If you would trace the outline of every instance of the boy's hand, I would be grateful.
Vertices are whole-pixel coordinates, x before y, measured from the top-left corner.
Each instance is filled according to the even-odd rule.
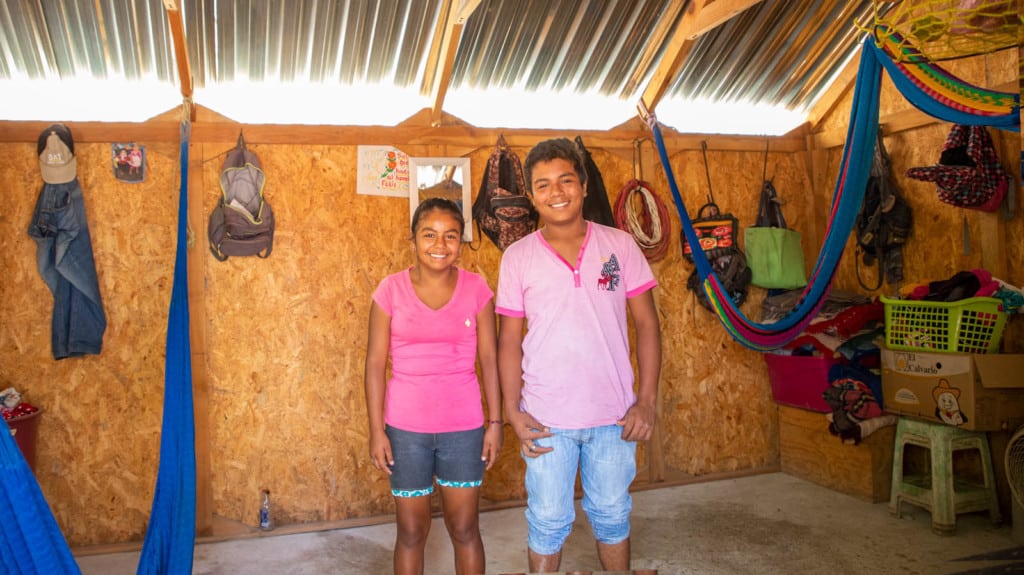
[[[547,427],[543,426],[531,415],[525,412],[520,412],[511,415],[508,419],[520,441],[520,451],[524,456],[533,458],[539,455],[553,451],[553,447],[543,447],[535,443],[536,439],[547,437],[552,435]]]
[[[645,441],[650,439],[652,434],[655,421],[655,409],[651,406],[635,404],[626,411],[625,417],[615,423],[623,427],[622,435],[622,439],[628,441]]]

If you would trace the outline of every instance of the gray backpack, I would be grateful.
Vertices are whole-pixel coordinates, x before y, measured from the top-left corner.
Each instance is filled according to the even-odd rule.
[[[274,215],[263,195],[265,176],[258,157],[246,147],[244,140],[240,133],[237,146],[229,152],[223,165],[220,180],[222,197],[210,215],[208,230],[210,250],[219,261],[225,261],[230,256],[257,256],[265,259],[271,254],[274,234]]]

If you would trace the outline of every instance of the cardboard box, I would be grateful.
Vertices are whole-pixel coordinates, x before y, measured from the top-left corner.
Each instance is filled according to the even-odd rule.
[[[1024,423],[1024,355],[1008,354],[973,354],[921,353],[886,349],[882,349],[882,384],[885,409],[889,412],[978,431],[1012,430]]]

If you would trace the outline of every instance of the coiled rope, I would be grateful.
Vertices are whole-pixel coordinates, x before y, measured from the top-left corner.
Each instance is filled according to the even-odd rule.
[[[642,171],[640,161],[642,140],[636,140],[633,148],[634,178],[627,182],[618,196],[613,214],[617,227],[631,234],[649,262],[659,261],[665,257],[671,235],[671,221],[667,207],[652,190],[652,186],[642,179]]]
[[[632,178],[622,189],[616,201],[614,216],[618,227],[632,234],[648,261],[653,262],[659,261],[665,257],[669,243],[671,226],[670,217],[667,207],[651,190],[651,185],[647,182]],[[634,195],[640,196],[634,201]],[[657,217],[652,216],[656,213]]]

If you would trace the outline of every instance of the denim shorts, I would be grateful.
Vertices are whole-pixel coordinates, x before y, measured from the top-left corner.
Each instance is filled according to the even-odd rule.
[[[435,475],[441,487],[480,487],[486,463],[481,458],[483,447],[484,427],[465,431],[437,433],[420,433],[401,430],[387,425],[385,431],[390,441],[394,463],[391,469],[390,484],[394,497],[416,497],[432,494]]]
[[[536,554],[549,555],[559,552],[571,530],[575,518],[574,491],[577,469],[579,469],[584,494],[582,504],[597,541],[606,544],[616,544],[628,538],[630,531],[629,517],[632,507],[629,487],[636,475],[636,443],[621,439],[622,427],[613,425],[575,430],[551,428],[552,437],[535,440],[536,445],[555,449],[534,458],[524,457],[527,465],[525,484],[528,498],[526,515],[528,526],[528,545]]]

